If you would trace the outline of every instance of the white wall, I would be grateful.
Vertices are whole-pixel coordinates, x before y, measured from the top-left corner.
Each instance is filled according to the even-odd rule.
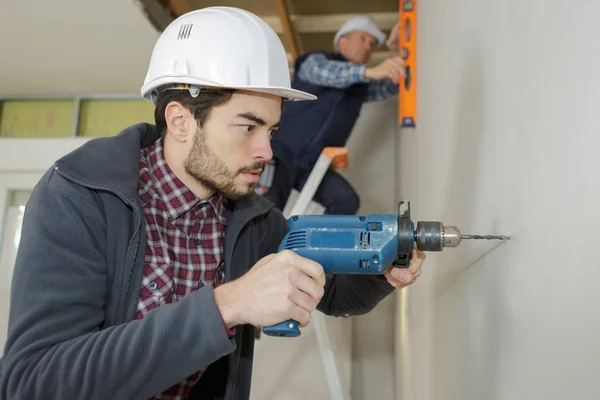
[[[461,0],[452,1],[433,0],[419,3],[418,129],[400,132],[400,193],[413,201],[414,219],[441,220],[449,225],[457,225],[464,232],[513,234],[513,240],[502,245],[486,242],[465,242],[458,248],[429,254],[422,277],[407,293],[397,327],[399,400],[560,399],[594,399],[600,397],[597,374],[600,367],[600,321],[598,317],[600,258],[597,251],[600,193],[598,149],[600,145],[600,54],[598,50],[600,3],[596,1],[517,0],[497,1]]]
[[[56,138],[40,139],[28,138],[24,139],[10,138],[0,138],[0,172],[8,173],[33,172],[43,173],[57,160],[64,155],[80,146],[90,138]]]

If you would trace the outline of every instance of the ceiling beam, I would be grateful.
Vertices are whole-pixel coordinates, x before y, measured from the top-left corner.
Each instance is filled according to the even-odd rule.
[[[175,18],[176,18],[189,12],[193,10],[189,5],[186,0],[167,0],[166,2],[168,8],[171,12]]]
[[[185,0],[138,0],[137,3],[151,22],[159,32],[165,29],[168,24],[173,21],[175,15],[181,15],[178,13],[191,9]],[[288,14],[291,28],[294,28],[294,37],[298,33],[311,33],[336,32],[343,23],[355,14],[338,14],[305,16]],[[384,30],[390,30],[394,26],[398,19],[398,13],[394,12],[382,12],[378,13],[370,13],[377,23],[380,28]],[[264,16],[262,17],[278,34],[285,34],[281,21],[279,16]],[[369,64],[376,64],[392,54],[387,51],[376,51],[373,54]],[[296,46],[296,56],[288,51],[287,56],[291,67],[298,54],[302,51],[300,46]]]
[[[328,14],[326,15],[290,15],[289,19],[294,28],[297,33],[319,33],[336,32],[345,21],[357,14]],[[378,12],[367,14],[374,18],[381,30],[391,30],[400,18],[398,12]],[[284,27],[279,16],[262,16],[261,18],[267,22],[276,32],[280,34],[285,33]]]
[[[290,20],[290,16],[286,0],[275,0],[276,5],[278,14],[278,20],[285,39],[287,43],[290,54],[291,52],[292,59],[291,64],[293,64],[295,60],[302,51],[300,44],[298,43],[298,39],[295,31],[294,24]]]
[[[173,20],[173,16],[163,3],[158,0],[138,0],[133,3],[139,6],[139,7],[146,16],[152,25],[158,32],[162,32]]]
[[[139,0],[134,3],[139,4],[157,30],[162,31],[176,17],[192,10],[186,0]],[[325,33],[336,32],[347,19],[351,18],[354,14],[301,15],[291,15],[287,13],[290,24],[296,34],[303,33]],[[375,13],[369,13],[375,20],[379,27],[383,30],[391,30],[398,21],[398,12],[377,12]],[[284,25],[278,15],[260,17],[267,22],[278,34],[285,34]]]

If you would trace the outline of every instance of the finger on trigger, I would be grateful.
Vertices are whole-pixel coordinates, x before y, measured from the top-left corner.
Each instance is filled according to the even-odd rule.
[[[294,265],[307,275],[312,278],[322,286],[325,286],[326,280],[323,268],[320,264],[310,259],[297,255],[294,259],[293,264]]]
[[[298,273],[293,279],[293,283],[299,290],[312,298],[317,303],[320,301],[324,293],[324,288],[308,276],[302,273]]]

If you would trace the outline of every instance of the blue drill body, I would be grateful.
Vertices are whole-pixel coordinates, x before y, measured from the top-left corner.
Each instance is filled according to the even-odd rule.
[[[326,274],[382,274],[389,266],[405,267],[409,265],[410,253],[414,247],[414,225],[410,218],[410,206],[404,213],[392,214],[374,214],[366,216],[344,215],[303,215],[293,216],[287,220],[290,231],[280,244],[279,251],[289,250],[321,264]],[[300,330],[297,322],[291,320],[269,327],[262,328],[265,334],[273,336],[300,336]]]
[[[382,274],[396,259],[398,252],[398,214],[374,214],[367,216],[324,215],[307,215],[293,216],[288,220],[289,232],[280,245],[279,250],[291,250],[302,256],[315,261],[322,265],[326,274]]]

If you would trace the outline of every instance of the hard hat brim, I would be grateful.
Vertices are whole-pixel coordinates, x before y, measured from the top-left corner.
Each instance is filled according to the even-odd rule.
[[[278,88],[268,87],[270,88],[252,87],[242,87],[238,88],[231,88],[236,89],[250,91],[272,94],[275,95],[280,96],[286,100],[294,101],[307,100],[316,100],[318,97],[309,93],[294,89]]]
[[[260,87],[241,85],[223,85],[212,82],[204,81],[188,77],[161,77],[161,78],[151,82],[149,82],[142,87],[141,94],[144,99],[151,101],[151,93],[153,90],[166,84],[178,83],[196,85],[200,86],[215,87],[226,89],[233,89],[251,91],[271,94],[280,96],[286,100],[292,101],[309,100],[316,100],[317,96],[309,93],[294,89],[274,86],[272,87]]]

